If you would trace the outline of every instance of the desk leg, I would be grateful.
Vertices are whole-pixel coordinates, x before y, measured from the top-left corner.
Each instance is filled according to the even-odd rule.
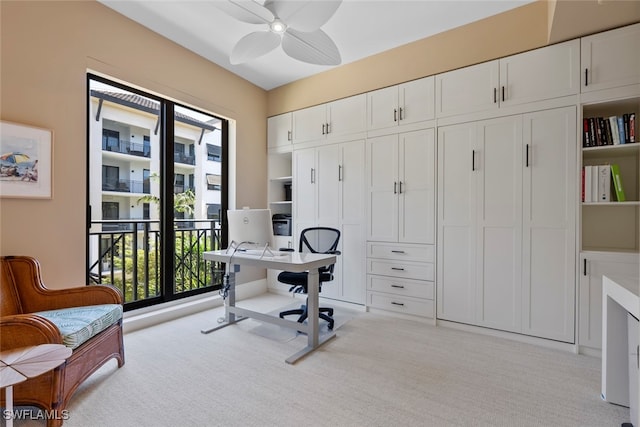
[[[623,406],[629,406],[629,392],[628,357],[627,311],[605,293],[603,297],[603,321],[602,368],[602,398],[606,401]]]
[[[201,330],[201,333],[206,334],[238,322],[247,318],[248,317],[236,317],[236,314],[232,311],[236,303],[235,273],[239,271],[239,265],[232,265],[231,271],[229,274],[228,281],[229,288],[227,297],[224,302],[225,310],[225,314],[224,321],[218,326],[205,330]]]

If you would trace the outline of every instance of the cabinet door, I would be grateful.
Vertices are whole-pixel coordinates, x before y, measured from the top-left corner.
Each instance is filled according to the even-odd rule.
[[[396,242],[398,237],[398,177],[398,135],[387,135],[368,139],[367,144],[367,155],[368,207],[369,215],[367,236],[369,240]]]
[[[296,233],[299,233],[302,229],[316,224],[316,190],[317,170],[315,158],[315,149],[310,149],[298,150],[294,151],[294,179],[293,183],[294,199],[294,220],[296,224]]]
[[[638,254],[620,253],[585,252],[580,255],[580,272],[578,310],[578,345],[598,349],[602,349],[602,275],[614,277],[618,276],[639,277]]]
[[[326,112],[326,104],[320,105],[299,110],[293,112],[293,142],[298,143],[317,140],[325,138],[327,121]]]
[[[399,166],[398,193],[399,219],[398,242],[435,244],[435,140],[433,128],[419,131],[399,134]]]
[[[435,79],[434,75],[428,77],[412,81],[399,85],[399,97],[398,106],[399,104],[398,116],[400,124],[409,124],[427,120],[431,120],[435,118],[435,87],[434,85]]]
[[[317,149],[317,169],[316,174],[317,202],[317,223],[321,226],[338,226],[340,222],[340,188],[341,151],[339,145],[331,145]]]
[[[575,269],[576,237],[575,232],[575,210],[577,197],[576,162],[576,115],[575,106],[559,109],[549,110],[524,115],[524,183],[523,187],[524,211],[523,273],[522,277],[523,295],[522,303],[523,333],[536,336],[574,343]]]
[[[640,52],[640,23],[582,38],[581,43],[581,92],[587,92],[640,83]]]
[[[522,221],[522,120],[520,116],[513,116],[480,122],[477,126],[477,146],[474,173],[477,182],[476,249],[476,322],[481,325],[508,331],[520,332],[520,328]]]
[[[476,147],[476,126],[474,122],[438,128],[438,223],[437,256],[437,317],[441,319],[471,323],[474,319],[476,271],[475,273],[476,246],[475,242],[476,190],[473,154]]]
[[[370,130],[381,129],[396,126],[398,125],[398,86],[392,86],[367,93],[367,128]]]
[[[292,136],[292,112],[268,118],[268,148],[291,146]]]
[[[358,133],[366,131],[366,95],[362,94],[335,101],[327,104],[327,122],[329,126],[327,132],[328,136],[333,137]]]
[[[536,101],[577,94],[579,90],[580,75],[578,70],[580,58],[580,44],[578,39],[534,50],[528,52],[500,59],[500,80],[499,97],[501,106],[516,105]]]
[[[436,76],[436,116],[441,117],[474,112],[497,109],[499,105],[498,100],[499,62],[496,60],[441,74]]]

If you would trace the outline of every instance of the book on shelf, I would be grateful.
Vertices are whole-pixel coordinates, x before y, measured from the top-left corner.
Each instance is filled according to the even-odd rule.
[[[592,166],[583,166],[583,202],[592,202]]]
[[[602,117],[589,117],[583,119],[583,147],[593,147],[633,143],[637,142],[636,129],[636,112],[622,114],[618,116]]]
[[[622,202],[626,201],[624,190],[622,185],[622,181],[618,164],[611,164],[611,179],[612,179],[617,201]]]
[[[610,165],[606,164],[597,166],[598,174],[598,195],[597,202],[610,202],[611,176],[611,169]]]

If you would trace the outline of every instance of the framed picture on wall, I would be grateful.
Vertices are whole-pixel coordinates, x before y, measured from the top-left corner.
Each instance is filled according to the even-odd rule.
[[[0,197],[7,198],[29,198],[52,199],[52,154],[53,134],[51,130],[4,121],[0,121]]]

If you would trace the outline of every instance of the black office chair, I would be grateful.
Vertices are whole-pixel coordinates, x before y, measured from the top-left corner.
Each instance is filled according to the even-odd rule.
[[[301,232],[299,246],[299,252],[308,253],[340,254],[337,248],[340,237],[340,231],[336,229],[325,227],[313,227],[305,229]],[[293,272],[283,271],[278,276],[279,282],[291,285],[290,292],[307,294],[308,276],[308,272]],[[301,323],[308,317],[307,307],[308,301],[307,297],[307,302],[298,309],[284,311],[279,314],[280,319],[290,315],[298,315],[299,317],[297,321]],[[334,264],[319,268],[319,292],[320,292],[322,284],[333,280]],[[319,307],[319,317],[328,322],[328,327],[331,331],[334,325],[333,312],[333,308],[323,307]]]

